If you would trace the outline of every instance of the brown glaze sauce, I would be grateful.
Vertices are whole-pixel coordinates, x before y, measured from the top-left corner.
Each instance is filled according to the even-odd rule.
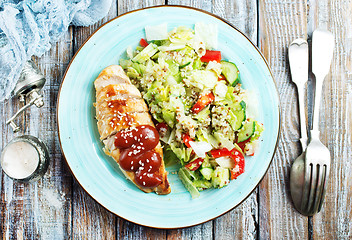
[[[116,112],[114,113],[119,112],[124,112],[124,110],[127,104],[127,100],[125,99],[116,99],[108,101],[108,106],[110,110],[111,113]]]
[[[162,180],[161,176],[157,172],[161,165],[162,160],[160,154],[153,150],[159,142],[159,135],[157,130],[153,127],[149,125],[142,125],[135,128],[131,128],[118,132],[115,137],[115,146],[120,149],[121,152],[119,162],[121,168],[126,171],[131,171],[135,173],[135,181],[139,186],[147,188],[153,188],[161,184]]]
[[[103,91],[105,90],[106,96],[107,97],[114,96],[118,94],[124,94],[128,95],[129,93],[128,91],[119,89],[115,89],[114,86],[115,85],[109,85],[105,87]]]
[[[106,89],[105,88],[106,96],[107,97],[108,97],[116,95],[116,92],[113,86],[114,85],[109,85],[105,87]]]

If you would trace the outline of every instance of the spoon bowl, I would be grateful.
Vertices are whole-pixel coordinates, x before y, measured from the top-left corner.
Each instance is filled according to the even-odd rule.
[[[305,152],[304,152],[296,158],[291,167],[290,176],[290,183],[291,197],[293,202],[296,209],[301,212],[300,210],[301,206],[303,190],[303,186],[305,177],[304,173],[305,167]]]

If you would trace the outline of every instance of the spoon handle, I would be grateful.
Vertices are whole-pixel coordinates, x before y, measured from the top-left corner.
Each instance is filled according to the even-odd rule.
[[[301,137],[300,139],[303,151],[304,151],[307,145],[307,131],[306,116],[305,111],[306,113],[305,102],[305,85],[308,79],[308,61],[309,55],[308,44],[306,40],[301,38],[298,38],[291,43],[288,50],[288,54],[290,66],[291,74],[292,81],[296,84],[298,93],[298,98],[300,121],[300,131]]]

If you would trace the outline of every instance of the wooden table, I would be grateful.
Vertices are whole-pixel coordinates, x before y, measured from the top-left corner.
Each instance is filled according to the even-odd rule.
[[[352,239],[352,199],[352,43],[352,0],[323,0],[319,1],[295,0],[205,0],[201,1],[189,0],[151,0],[147,1],[133,0],[118,0],[112,4],[109,14],[95,25],[88,27],[70,27],[69,31],[42,57],[35,59],[47,80],[44,90],[45,107],[39,109],[32,107],[17,121],[22,127],[22,132],[15,134],[4,122],[20,108],[18,101],[13,99],[0,103],[1,135],[0,146],[3,147],[17,135],[30,134],[41,138],[49,148],[51,159],[48,171],[42,179],[35,183],[25,184],[13,181],[1,172],[1,196],[0,239],[258,239]],[[192,6],[211,12],[227,20],[241,30],[259,47],[269,63],[278,87],[281,103],[281,134],[276,154],[267,174],[254,192],[237,208],[214,220],[189,228],[173,230],[163,230],[143,227],[124,220],[103,208],[84,191],[72,176],[60,150],[56,121],[56,103],[59,87],[66,68],[73,55],[89,35],[106,21],[128,11],[144,7],[164,4],[172,4]],[[294,208],[290,197],[289,182],[289,171],[293,160],[300,154],[298,109],[296,89],[290,78],[286,47],[297,37],[310,38],[313,30],[318,27],[328,29],[334,33],[336,45],[330,73],[325,81],[320,119],[321,139],[330,149],[332,157],[331,176],[322,212],[312,217],[301,216]]]

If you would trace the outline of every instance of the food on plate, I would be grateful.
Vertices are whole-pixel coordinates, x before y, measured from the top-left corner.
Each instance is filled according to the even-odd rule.
[[[168,194],[171,190],[168,181],[163,160],[163,153],[159,139],[159,134],[153,123],[146,104],[137,88],[131,84],[130,80],[121,67],[117,65],[112,65],[102,70],[94,83],[96,91],[96,117],[100,139],[104,144],[104,152],[115,160],[126,177],[132,181],[138,188],[145,192],[155,192],[158,194]]]
[[[177,174],[194,199],[200,195],[199,191],[210,188],[221,188],[229,184],[230,180],[238,178],[245,170],[245,155],[254,155],[264,126],[256,120],[254,100],[255,96],[241,87],[241,82],[246,80],[240,78],[240,72],[235,63],[222,58],[222,53],[217,50],[217,28],[215,24],[196,23],[194,30],[188,27],[180,26],[172,30],[165,37],[165,23],[155,27],[146,28],[147,39],[141,39],[135,50],[130,47],[126,50],[127,57],[120,60],[120,64],[130,78],[132,83],[139,89],[148,106],[160,135],[164,152],[164,161],[168,164],[177,163],[182,164]]]

